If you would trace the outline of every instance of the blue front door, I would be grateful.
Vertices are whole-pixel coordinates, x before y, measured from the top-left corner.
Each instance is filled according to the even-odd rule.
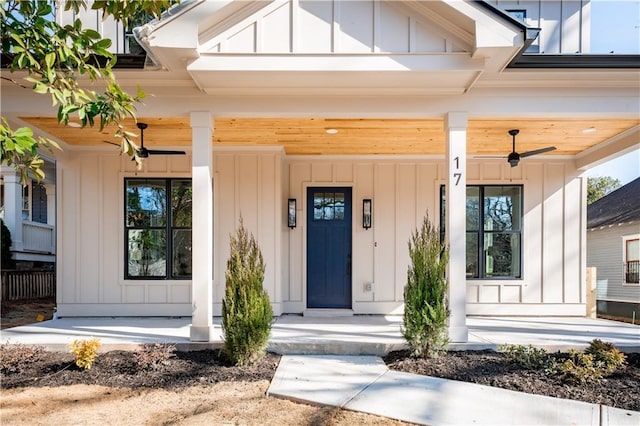
[[[308,308],[351,308],[351,255],[352,225],[351,188],[341,187],[310,187],[307,191],[307,304]]]

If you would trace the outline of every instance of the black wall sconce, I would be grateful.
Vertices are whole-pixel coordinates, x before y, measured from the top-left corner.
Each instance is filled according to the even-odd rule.
[[[288,215],[287,213],[288,219],[288,227],[293,230],[296,226],[296,199],[292,198],[288,198],[288,210],[287,208]]]
[[[363,199],[363,215],[362,219],[363,227],[364,229],[368,229],[371,228],[372,224],[372,200],[370,199]]]

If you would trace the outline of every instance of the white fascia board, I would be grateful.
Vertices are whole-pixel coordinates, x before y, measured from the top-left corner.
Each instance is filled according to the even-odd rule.
[[[369,72],[374,71],[480,71],[484,69],[484,59],[471,59],[468,54],[447,54],[374,55],[287,55],[231,54],[227,55],[219,54],[203,55],[187,66],[188,72],[217,71],[365,71]]]
[[[169,16],[158,21],[155,21],[140,28],[140,34],[141,38],[145,39],[150,47],[189,48],[195,49],[198,47],[199,33],[202,29],[200,25],[203,19],[206,19],[230,4],[235,0],[198,0],[187,5],[173,16]]]
[[[489,13],[485,10],[477,7],[466,1],[458,0],[444,0],[447,4],[475,21],[476,41],[476,48],[507,47],[520,47],[524,46],[524,42],[525,34],[514,26],[510,25],[503,21],[499,20],[497,16]]]

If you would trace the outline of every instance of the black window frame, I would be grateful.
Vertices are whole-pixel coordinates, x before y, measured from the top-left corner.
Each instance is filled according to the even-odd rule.
[[[486,185],[474,184],[469,184],[465,189],[478,188],[479,205],[478,214],[478,230],[467,230],[465,224],[465,231],[466,235],[474,234],[477,235],[477,251],[478,271],[477,276],[467,276],[466,280],[522,280],[524,273],[523,256],[524,238],[523,234],[524,222],[524,185],[518,184],[490,184]],[[519,188],[520,192],[520,215],[519,222],[520,226],[518,230],[513,230],[488,231],[484,229],[485,217],[484,207],[485,199],[485,188],[508,187]],[[486,265],[484,253],[484,244],[485,234],[493,234],[491,233],[515,234],[519,235],[519,252],[518,254],[519,274],[509,275],[487,275],[486,270]],[[446,222],[445,211],[445,197],[446,189],[444,184],[440,186],[440,238],[443,242],[445,238],[445,226]],[[465,264],[467,264],[465,252]]]
[[[192,189],[192,179],[188,177],[160,178],[155,177],[151,178],[143,177],[128,177],[124,179],[124,210],[123,214],[124,228],[124,276],[125,280],[153,280],[157,281],[178,280],[191,280],[193,275],[173,275],[173,231],[178,230],[189,230],[193,236],[193,227],[173,226],[173,209],[171,205],[171,195],[172,183],[176,181],[190,181]],[[134,226],[129,226],[127,218],[127,195],[128,183],[131,181],[146,181],[159,183],[160,182],[164,183],[166,201],[165,224],[162,226],[150,226],[146,227]],[[129,231],[141,229],[164,230],[166,244],[165,259],[165,272],[164,276],[142,276],[129,274]]]

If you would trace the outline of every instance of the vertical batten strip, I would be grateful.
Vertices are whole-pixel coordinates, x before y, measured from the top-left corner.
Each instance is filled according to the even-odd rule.
[[[372,16],[373,23],[372,24],[372,47],[371,51],[374,53],[380,53],[381,51],[379,43],[382,38],[382,34],[380,34],[381,28],[381,7],[379,1],[373,1]]]

